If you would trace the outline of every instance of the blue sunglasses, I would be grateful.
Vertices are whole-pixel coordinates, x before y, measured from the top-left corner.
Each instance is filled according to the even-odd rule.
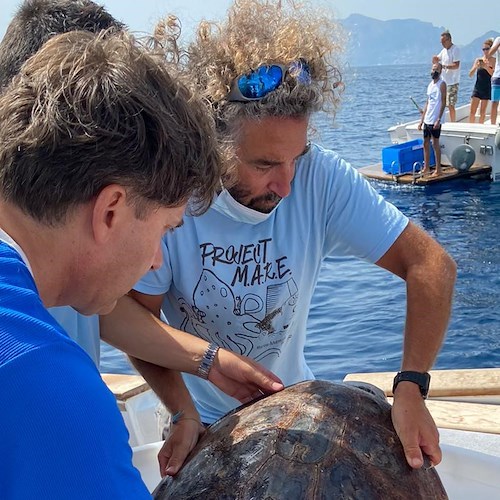
[[[296,79],[298,83],[309,85],[311,82],[311,77],[309,67],[303,60],[293,61],[289,66],[279,64],[263,65],[252,71],[233,80],[227,99],[230,102],[242,102],[259,100],[278,88],[284,81],[287,75],[289,75]]]

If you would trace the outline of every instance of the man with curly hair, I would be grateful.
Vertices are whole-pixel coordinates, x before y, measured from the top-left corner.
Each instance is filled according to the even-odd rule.
[[[407,312],[401,373],[395,381],[393,421],[411,467],[422,467],[424,452],[435,465],[441,461],[438,432],[424,402],[428,383],[428,373],[443,341],[449,318],[456,271],[455,263],[441,246],[377,193],[363,177],[334,152],[310,143],[308,138],[311,116],[320,110],[335,113],[341,80],[334,58],[339,55],[338,28],[328,15],[296,2],[240,0],[233,5],[225,22],[214,25],[204,22],[199,27],[196,40],[184,51],[178,45],[177,25],[172,17],[157,30],[159,42],[171,49],[172,61],[177,57],[196,93],[211,102],[221,141],[234,153],[235,179],[226,178],[210,209],[200,218],[187,217],[182,228],[163,237],[164,264],[135,284],[134,298],[159,315],[162,310],[171,325],[209,340],[212,350],[223,346],[259,361],[280,376],[286,385],[314,377],[304,358],[308,312],[322,263],[327,256],[353,256],[373,263],[407,281]],[[203,423],[212,423],[238,404],[202,379],[184,376]],[[166,458],[171,452],[167,445],[163,452]]]

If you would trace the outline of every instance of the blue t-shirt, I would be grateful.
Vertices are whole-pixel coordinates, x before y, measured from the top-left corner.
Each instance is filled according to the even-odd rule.
[[[134,499],[151,498],[137,470],[132,466],[132,454],[128,441],[128,434],[112,393],[107,389],[91,359],[69,338],[44,307],[31,274],[17,251],[0,240],[0,458],[0,499],[32,499]]]
[[[310,151],[297,161],[291,192],[268,217],[250,212],[246,207],[239,207],[223,192],[206,213],[199,217],[185,217],[183,226],[164,236],[162,245],[164,262],[160,270],[147,273],[133,288],[148,295],[166,294],[162,309],[171,325],[258,361],[279,376],[286,385],[314,378],[304,356],[309,308],[322,263],[326,256],[351,256],[374,263],[384,255],[408,224],[408,219],[392,205],[383,199],[360,174],[335,153],[313,145]],[[184,378],[203,421],[210,423],[239,404],[210,383],[187,373]]]

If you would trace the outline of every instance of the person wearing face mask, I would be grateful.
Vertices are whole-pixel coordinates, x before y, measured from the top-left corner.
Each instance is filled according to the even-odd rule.
[[[231,6],[225,21],[216,24],[201,22],[196,39],[189,47],[179,47],[178,26],[172,16],[157,28],[157,43],[172,50],[171,62],[177,60],[196,93],[211,103],[221,141],[232,151],[233,178],[224,177],[220,191],[209,210],[198,218],[186,216],[182,226],[162,239],[164,262],[160,269],[147,274],[135,286],[131,295],[156,314],[163,312],[170,325],[210,341],[207,359],[221,346],[259,361],[279,376],[286,386],[315,377],[304,356],[309,308],[323,261],[328,257],[354,257],[374,264],[407,281],[408,302],[401,376],[396,379],[393,421],[406,451],[406,458],[412,467],[422,467],[422,450],[437,464],[441,458],[437,430],[422,397],[426,378],[441,345],[448,321],[456,266],[441,246],[374,190],[370,184],[335,152],[309,142],[311,115],[321,110],[334,114],[338,104],[341,77],[336,58],[340,59],[339,26],[329,15],[293,1],[239,0]],[[184,378],[204,424],[212,423],[239,404],[206,381],[186,374]],[[138,362],[142,374],[155,386],[170,375],[150,371],[144,363]],[[160,464],[164,463],[174,444],[168,442],[160,453]]]
[[[442,66],[440,63],[433,63],[431,71],[431,81],[427,88],[427,99],[418,128],[421,131],[423,126],[424,150],[424,167],[422,171],[423,175],[430,174],[430,142],[432,136],[432,144],[434,149],[436,165],[432,176],[438,176],[442,173],[441,158],[441,153],[439,141],[441,131],[441,127],[444,121],[444,113],[446,105],[446,84],[441,76]]]

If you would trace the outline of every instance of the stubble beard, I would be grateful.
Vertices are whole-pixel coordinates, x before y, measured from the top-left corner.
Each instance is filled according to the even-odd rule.
[[[251,209],[261,213],[270,213],[278,204],[282,198],[278,195],[274,193],[268,193],[264,195],[252,198],[247,202],[242,201],[249,196],[249,191],[242,188],[235,187],[229,190],[232,197],[241,204]]]

